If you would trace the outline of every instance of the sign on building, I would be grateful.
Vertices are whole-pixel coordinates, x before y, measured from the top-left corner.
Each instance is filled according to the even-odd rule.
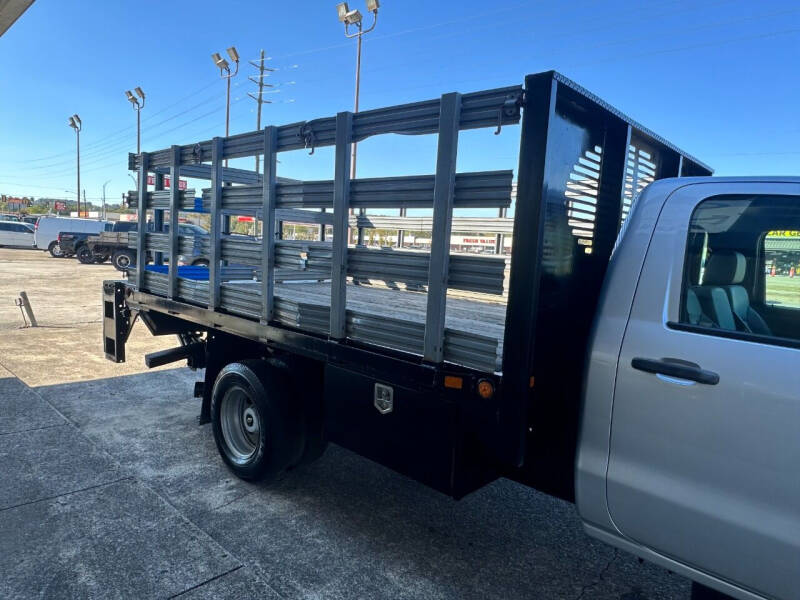
[[[179,179],[179,190],[187,190],[187,180]],[[147,185],[155,185],[155,176],[151,174],[147,176]],[[165,175],[164,178],[164,189],[170,189],[170,177]]]

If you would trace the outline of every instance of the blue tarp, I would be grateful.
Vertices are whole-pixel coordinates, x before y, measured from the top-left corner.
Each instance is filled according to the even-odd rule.
[[[202,266],[182,266],[178,265],[178,277],[191,280],[202,281],[207,281],[209,278],[209,271],[208,267]],[[145,270],[163,274],[168,274],[169,265],[147,265]]]

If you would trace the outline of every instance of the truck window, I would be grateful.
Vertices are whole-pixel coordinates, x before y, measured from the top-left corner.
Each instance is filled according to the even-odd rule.
[[[768,343],[769,339],[800,340],[800,269],[800,199],[789,196],[721,196],[708,199],[698,204],[692,215],[688,231],[681,311],[681,323],[705,329],[706,333],[751,339],[755,336]]]
[[[763,239],[765,263],[765,299],[767,304],[776,307],[800,309],[800,230],[776,230],[767,232]]]

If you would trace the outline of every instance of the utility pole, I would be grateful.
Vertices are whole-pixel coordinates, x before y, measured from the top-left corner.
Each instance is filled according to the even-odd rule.
[[[83,193],[83,199],[84,209],[87,213],[87,219],[88,217],[88,206],[86,200],[86,192],[84,188]],[[79,207],[78,215],[80,218],[80,209]]]
[[[258,91],[256,95],[252,93],[248,92],[248,96],[257,101],[257,130],[261,130],[261,124],[262,104],[272,102],[264,99],[264,89],[274,87],[270,84],[266,84],[264,80],[270,72],[276,71],[275,69],[265,67],[265,53],[263,49],[260,52],[260,60],[248,62],[259,70],[259,75],[256,77],[250,76],[247,78],[258,86]],[[255,171],[259,174],[260,166],[260,155],[256,153],[255,160]]]
[[[106,185],[112,180],[108,180],[103,184],[102,203],[102,219],[106,219],[106,193],[105,195]]]

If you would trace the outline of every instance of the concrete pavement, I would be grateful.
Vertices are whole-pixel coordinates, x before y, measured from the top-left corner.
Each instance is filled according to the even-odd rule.
[[[72,278],[59,275],[61,259],[0,249],[0,596],[16,598],[98,597],[103,598],[442,598],[687,599],[688,582],[585,537],[573,506],[502,479],[457,502],[345,450],[332,446],[320,460],[268,487],[246,483],[233,477],[218,457],[209,426],[196,426],[199,402],[191,397],[192,383],[201,376],[184,368],[144,371],[142,353],[171,345],[172,340],[152,338],[139,323],[131,342],[128,364],[114,365],[103,359],[100,344],[100,280],[116,275],[108,266],[77,265]],[[8,304],[20,289],[27,289],[44,329],[20,329]],[[53,293],[62,299],[51,309],[44,308]],[[65,312],[63,302],[84,307],[81,311]],[[36,279],[34,273],[51,273],[47,282]]]

